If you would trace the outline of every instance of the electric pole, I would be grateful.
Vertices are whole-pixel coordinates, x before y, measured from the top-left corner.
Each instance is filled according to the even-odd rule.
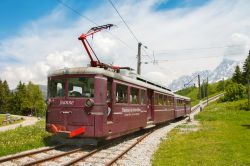
[[[201,101],[201,92],[200,79],[200,75],[198,75],[198,81],[199,93],[199,98]]]
[[[141,49],[142,43],[139,42],[138,45],[138,50],[137,61],[138,59],[137,64],[137,74],[139,74],[140,76],[141,72]]]
[[[208,76],[207,78],[207,88],[206,89],[207,93],[206,91],[207,97],[207,106],[208,104],[208,86],[209,84],[208,80]]]
[[[205,80],[201,81],[203,82],[202,85],[202,100],[205,96]]]
[[[248,108],[249,110],[250,102],[250,90],[249,77],[249,70],[246,71],[248,71],[247,74],[247,83],[248,97]],[[249,51],[249,56],[250,54],[250,49]]]
[[[223,76],[223,93],[225,91],[225,87],[224,78]]]

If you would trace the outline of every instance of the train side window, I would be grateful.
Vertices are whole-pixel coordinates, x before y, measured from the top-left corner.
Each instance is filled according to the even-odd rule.
[[[163,103],[163,105],[166,106],[167,98],[164,94]]]
[[[118,84],[116,86],[116,103],[127,103],[127,93],[128,95],[127,91],[128,87],[124,85]]]
[[[139,89],[131,87],[130,96],[130,103],[133,104],[139,104]]]
[[[159,101],[158,95],[159,96],[157,93],[155,93],[154,98],[154,105],[158,105]]]
[[[172,108],[173,106],[173,98],[170,96],[168,96],[168,104],[169,108]]]
[[[141,90],[141,104],[146,104],[145,95],[145,93],[146,95],[145,90]]]
[[[163,104],[163,95],[161,93],[159,96],[159,103],[158,104],[162,106]]]

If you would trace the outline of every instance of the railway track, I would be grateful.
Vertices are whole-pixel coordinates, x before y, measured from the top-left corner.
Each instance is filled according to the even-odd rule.
[[[154,131],[148,131],[144,135],[137,137],[139,136],[132,135],[128,138],[118,140],[104,145],[100,147],[93,148],[87,147],[75,148],[77,147],[68,147],[64,145],[41,149],[33,151],[7,157],[0,159],[0,166],[9,165],[20,165],[24,166],[39,165],[43,166],[52,165],[62,165],[66,166],[71,165],[111,165],[115,162],[127,152],[135,146],[147,136]],[[53,153],[50,151],[54,151]]]
[[[21,165],[25,166],[32,165],[36,165],[47,161],[51,161],[58,158],[75,153],[79,152],[83,149],[79,148],[77,148],[73,146],[70,146],[61,145],[57,146],[45,148],[40,149],[22,153],[15,155],[7,156],[9,157],[0,158],[0,164],[1,166],[4,165]]]
[[[35,150],[29,152],[25,152],[20,154],[8,156],[9,157],[0,158],[0,165],[14,165],[12,166],[19,165],[27,166],[34,165],[39,165],[43,166],[52,165],[61,165],[65,166],[74,165],[101,165],[105,166],[116,165],[119,159],[120,159],[128,152],[137,145],[144,139],[152,133],[157,127],[156,128],[149,130],[145,133],[137,135],[131,135],[103,145],[103,146],[93,148],[88,146],[82,147],[77,147],[62,145]],[[224,94],[220,94],[213,97],[208,100],[208,103],[216,100]],[[197,113],[200,106],[193,106],[192,109],[192,114]],[[186,118],[176,122],[175,126],[185,121]],[[205,105],[207,104],[207,101],[203,101],[202,104]]]

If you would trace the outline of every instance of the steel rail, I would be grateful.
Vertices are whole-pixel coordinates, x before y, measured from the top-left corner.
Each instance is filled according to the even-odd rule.
[[[7,157],[0,159],[0,163],[7,162],[5,161],[10,161],[15,159],[28,156],[43,152],[44,152],[58,148],[62,146],[65,146],[63,145],[57,145],[59,146],[55,146],[42,149],[34,151],[33,151],[26,153],[21,154]]]
[[[44,162],[49,161],[53,159],[57,158],[70,154],[77,152],[81,150],[82,150],[82,148],[79,148],[66,152],[52,156],[42,159],[41,159],[27,163],[22,165],[23,166],[29,166],[37,164]]]
[[[154,130],[147,133],[142,136],[134,143],[130,146],[128,147],[130,148],[128,148],[124,151],[111,161],[107,164],[105,165],[107,166],[111,166],[113,164],[123,156],[130,150],[143,140],[145,138],[153,132]]]
[[[69,166],[75,164],[73,163],[77,163],[77,162],[82,160],[83,162],[85,158],[86,159],[92,155],[102,150],[102,148],[99,149],[97,149],[93,150],[87,154],[81,156],[67,163],[62,165],[63,166]]]
[[[111,146],[113,143],[113,142],[110,143],[102,146],[97,149],[91,151],[87,154],[85,154],[75,159],[74,159],[71,161],[67,163],[63,164],[63,166],[69,166],[74,164],[78,162],[79,161],[83,161],[94,154],[106,148]]]

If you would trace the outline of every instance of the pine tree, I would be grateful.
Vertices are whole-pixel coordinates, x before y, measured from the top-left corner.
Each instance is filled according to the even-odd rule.
[[[45,108],[46,106],[44,101],[42,92],[39,87],[38,85],[35,85],[31,82],[30,81],[28,85],[27,86],[28,98],[29,104],[28,104],[30,111],[31,109],[31,114],[36,115],[41,114],[39,115],[43,115],[45,112]]]
[[[3,98],[3,109],[5,113],[11,112],[10,111],[10,103],[11,105],[10,100],[11,95],[10,97],[10,90],[7,82],[6,80],[4,81],[2,87],[3,85],[3,95],[4,93]]]
[[[4,99],[4,94],[3,83],[0,79],[0,113],[4,113],[3,107]]]
[[[9,108],[10,102],[9,104],[10,98],[10,90],[8,84],[6,80],[3,83],[0,79],[0,113],[5,113],[9,112],[10,109]]]
[[[247,82],[247,79],[250,79],[250,52],[249,50],[249,54],[245,61],[243,65],[243,72],[242,72],[244,84],[248,83]]]
[[[14,114],[26,115],[30,114],[30,111],[28,105],[29,104],[28,99],[27,90],[25,84],[20,81],[16,89],[16,93],[15,91],[13,99],[12,101],[14,109]]]
[[[235,69],[235,71],[232,78],[232,81],[237,83],[240,84],[244,84],[243,78],[242,74],[240,70],[240,67],[237,65]]]

